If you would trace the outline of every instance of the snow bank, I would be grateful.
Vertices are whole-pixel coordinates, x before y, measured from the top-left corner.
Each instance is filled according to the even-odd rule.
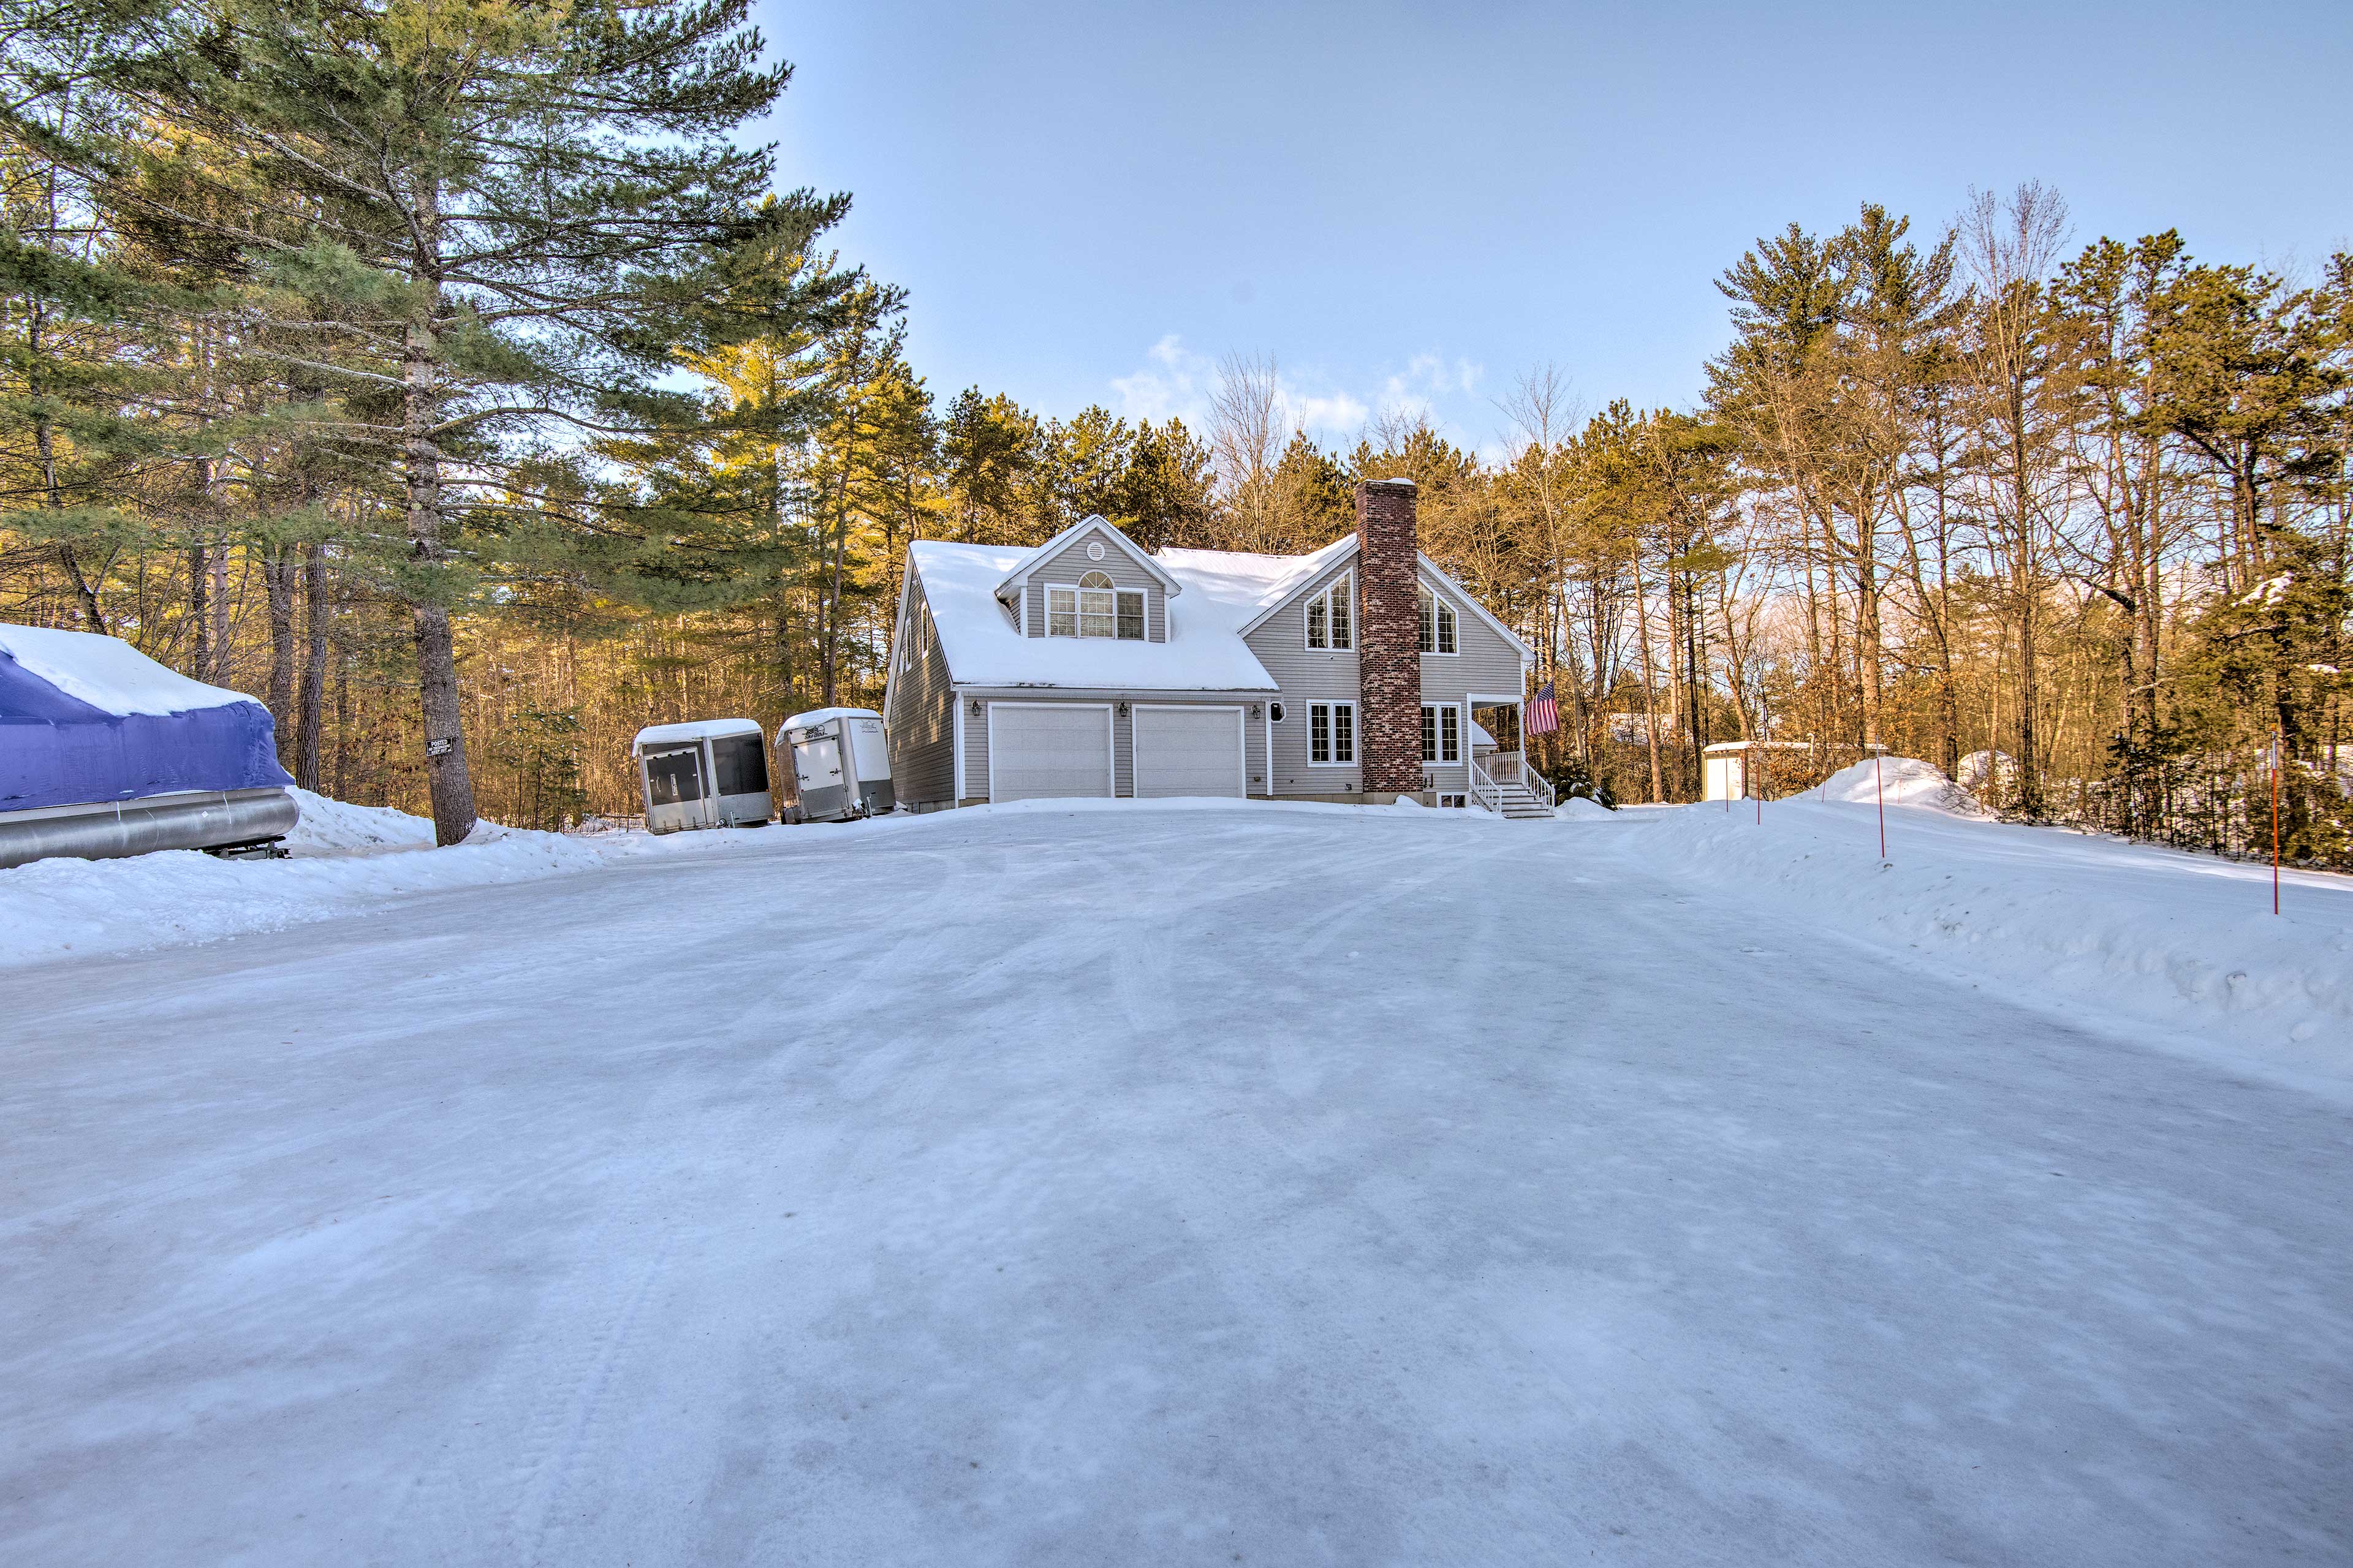
[[[1886,863],[1881,862],[1866,763],[1859,792],[1847,771],[1831,780],[1828,803],[1812,794],[1766,805],[1760,827],[1752,805],[1683,807],[1647,816],[1641,854],[1718,891],[1757,898],[1783,933],[1812,923],[1956,965],[2024,1001],[2192,1052],[2210,1052],[2353,1084],[2353,882],[2316,874],[2288,874],[2281,916],[2272,914],[2268,869],[2080,834],[1977,820],[1947,804],[1896,802],[1891,758]],[[1927,790],[1943,776],[1923,763],[1905,771],[1908,787]]]
[[[1987,814],[1979,802],[1939,769],[1921,760],[1890,755],[1874,761],[1867,759],[1835,773],[1820,784],[1799,794],[1826,803],[1874,805],[1883,799],[1885,805],[1923,807],[1966,816],[1981,816]]]
[[[1596,801],[1584,796],[1570,796],[1558,799],[1556,808],[1556,816],[1562,818],[1579,820],[1606,820],[1614,818],[1618,814]]]
[[[300,791],[303,813],[291,859],[236,861],[184,850],[113,860],[47,859],[0,872],[0,969],[69,957],[213,940],[330,919],[414,894],[516,881],[596,868],[607,859],[605,849],[562,836],[480,825],[464,845],[426,853],[394,852],[430,847],[431,824],[397,811],[353,806]]]
[[[301,817],[295,830],[285,837],[284,847],[293,855],[309,857],[330,854],[431,847],[435,839],[432,821],[394,808],[356,805],[296,787],[289,791],[298,802]]]

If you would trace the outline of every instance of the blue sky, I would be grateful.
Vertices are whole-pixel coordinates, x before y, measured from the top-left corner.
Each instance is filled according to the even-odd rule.
[[[1868,199],[1941,227],[1970,191],[2040,178],[2067,197],[2078,241],[2179,227],[2197,257],[2302,267],[2353,242],[2353,169],[2342,121],[2353,64],[2353,3],[1902,7],[1895,5],[1124,5],[763,3],[757,12],[772,50],[796,64],[795,84],[762,132],[778,142],[781,182],[855,194],[840,249],[912,291],[911,358],[943,398],[971,384],[1060,416],[1096,402],[1130,416],[1197,415],[1220,355],[1273,356],[1300,416],[1326,444],[1345,443],[1377,408],[1423,407],[1464,443],[1492,447],[1506,422],[1493,405],[1531,365],[1558,365],[1585,403],[1691,404],[1726,326],[1714,279],[1763,232],[1840,227]]]

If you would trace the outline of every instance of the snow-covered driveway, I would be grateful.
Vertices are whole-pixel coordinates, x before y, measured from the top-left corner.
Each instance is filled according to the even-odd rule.
[[[1815,928],[1803,916],[1651,870],[1656,818],[1507,826],[1451,813],[1136,809],[961,813],[442,894],[265,936],[7,974],[0,1098],[0,1560],[12,1563],[2232,1563],[2353,1556],[2353,1122],[2342,1103],[2094,1033]]]

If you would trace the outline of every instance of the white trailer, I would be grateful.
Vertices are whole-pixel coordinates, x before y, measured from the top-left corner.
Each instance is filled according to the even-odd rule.
[[[780,761],[788,757],[786,821],[828,821],[890,813],[895,803],[883,722],[873,710],[835,707],[804,712],[786,720],[777,734],[776,748]]]
[[[639,731],[631,747],[639,776],[648,831],[660,835],[689,829],[765,825],[772,817],[773,806],[761,726],[750,719],[723,719],[652,726]]]

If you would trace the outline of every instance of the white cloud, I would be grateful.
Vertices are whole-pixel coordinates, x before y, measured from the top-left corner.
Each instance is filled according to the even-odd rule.
[[[1113,378],[1110,384],[1118,403],[1116,412],[1126,418],[1160,422],[1175,416],[1198,427],[1206,418],[1208,392],[1215,380],[1216,367],[1209,359],[1185,347],[1178,333],[1165,334],[1147,353],[1145,364],[1129,376]]]
[[[1441,423],[1440,404],[1452,397],[1475,395],[1484,368],[1470,360],[1426,353],[1412,356],[1402,370],[1384,377],[1377,392],[1369,395],[1333,384],[1328,377],[1284,369],[1278,374],[1278,395],[1287,423],[1328,447],[1346,443],[1365,429],[1377,413],[1417,415]],[[1130,419],[1160,421],[1177,416],[1199,432],[1208,426],[1210,397],[1221,374],[1217,361],[1187,346],[1179,333],[1169,332],[1154,343],[1134,373],[1110,380],[1117,413]]]

